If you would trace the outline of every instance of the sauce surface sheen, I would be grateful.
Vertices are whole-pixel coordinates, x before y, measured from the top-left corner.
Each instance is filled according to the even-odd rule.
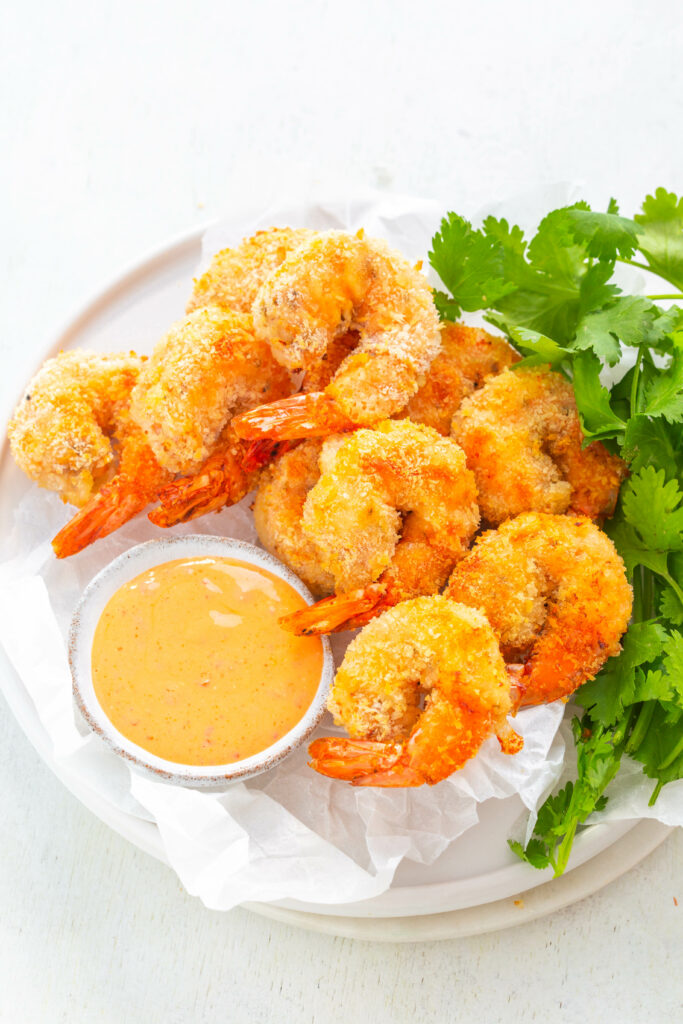
[[[95,692],[102,709],[119,732],[148,751],[172,762],[194,765],[230,764],[266,749],[289,731],[303,717],[317,690],[323,663],[322,643],[318,637],[296,637],[279,627],[277,619],[305,606],[304,600],[287,582],[259,567],[222,556],[176,559],[147,570],[119,588],[106,604],[95,631],[92,652],[92,673]]]

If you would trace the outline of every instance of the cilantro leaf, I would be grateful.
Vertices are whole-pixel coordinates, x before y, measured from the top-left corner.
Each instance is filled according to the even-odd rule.
[[[647,465],[663,470],[668,477],[678,474],[678,459],[677,452],[681,439],[681,430],[669,426],[661,419],[651,419],[644,415],[637,415],[629,419],[625,430],[621,455],[630,465],[631,472],[636,473]]]
[[[648,195],[643,204],[643,213],[636,215],[638,238],[638,248],[646,258],[651,270],[683,292],[683,197],[679,198],[660,186],[653,195]]]
[[[558,367],[568,359],[572,354],[571,350],[560,346],[550,338],[535,331],[520,327],[506,328],[504,319],[489,318],[507,331],[512,341],[517,348],[529,355],[520,363],[514,364],[513,369],[523,365],[549,365],[554,368]]]
[[[607,437],[616,437],[624,432],[625,422],[615,413],[610,404],[609,393],[599,380],[600,362],[595,353],[584,351],[577,355],[572,364],[573,379],[577,405],[581,419],[583,432],[586,438]]]
[[[586,253],[585,247],[574,243],[574,238],[567,217],[571,210],[563,208],[550,212],[541,222],[536,234],[529,244],[527,253],[530,264],[549,275],[557,282],[562,282],[573,288],[586,270],[584,264]]]
[[[622,506],[625,518],[636,530],[638,534],[647,547],[656,551],[683,551],[683,509],[679,507],[683,498],[676,479],[667,480],[663,470],[657,470],[652,466],[646,466],[637,473],[632,475],[622,492]]]
[[[606,726],[612,726],[622,714],[625,707],[634,702],[636,674],[636,668],[659,657],[668,639],[668,635],[664,627],[653,621],[633,623],[624,638],[622,651],[619,656],[610,658],[596,678],[583,684],[576,693],[575,700],[588,711],[592,720]]]
[[[683,738],[680,721],[680,711],[658,702],[652,705],[653,711],[646,734],[636,750],[630,755],[643,764],[645,775],[658,781],[649,804],[654,803],[661,788],[665,783],[683,778]]]
[[[657,309],[649,299],[636,296],[623,296],[613,300],[609,305],[595,312],[588,314],[580,320],[574,345],[578,349],[591,349],[601,358],[610,365],[616,365],[621,355],[620,341],[629,346],[638,346],[657,318]]]
[[[584,243],[590,256],[600,259],[615,260],[617,256],[629,258],[638,247],[637,228],[634,222],[617,214],[616,204],[612,199],[607,213],[592,212],[587,206],[578,205],[565,211],[565,215],[575,238]]]
[[[441,304],[450,319],[455,319],[461,310],[474,311],[493,305],[501,296],[514,289],[514,284],[505,282],[502,276],[503,264],[500,246],[479,231],[474,230],[469,222],[454,213],[450,213],[441,223],[440,231],[435,234],[432,240],[432,250],[429,254],[431,264],[453,297],[448,307],[444,307],[443,294],[439,293]]]
[[[604,523],[604,530],[613,541],[626,566],[629,577],[633,577],[634,569],[639,565],[644,566],[663,578],[668,580],[668,561],[667,552],[652,549],[642,540],[633,524],[625,522],[623,518],[617,517]]]
[[[659,608],[660,615],[675,625],[683,625],[683,604],[673,588],[667,585],[662,591],[660,599]]]
[[[683,332],[677,332],[672,336],[673,350],[670,366],[665,370],[661,371],[654,376],[645,390],[644,405],[641,411],[645,414],[652,417],[661,416],[670,422],[683,422]]]

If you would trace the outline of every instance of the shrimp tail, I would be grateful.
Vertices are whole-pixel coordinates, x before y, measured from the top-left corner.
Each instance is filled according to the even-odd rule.
[[[248,473],[255,472],[267,465],[276,458],[288,451],[292,446],[289,441],[279,442],[266,438],[252,441],[247,447],[242,463],[243,470]]]
[[[266,438],[281,440],[320,436],[349,431],[354,429],[354,423],[345,416],[331,397],[324,392],[314,392],[306,394],[300,393],[284,399],[254,408],[234,418],[232,422],[238,436],[248,440],[255,440]]]
[[[383,583],[375,583],[366,587],[324,599],[306,608],[279,619],[280,626],[298,636],[317,635],[357,628],[367,623],[387,607],[386,598],[387,586]]]
[[[116,477],[96,494],[91,501],[72,518],[53,539],[52,544],[57,558],[64,558],[79,552],[95,541],[104,537],[118,529],[144,509],[154,497],[144,489],[136,488],[134,482],[127,478]]]
[[[309,765],[321,774],[334,778],[361,784],[359,780],[370,773],[387,771],[400,759],[402,746],[398,744],[330,736],[317,739],[309,747],[310,760]]]
[[[148,517],[155,525],[166,528],[185,522],[236,503],[250,490],[251,479],[230,450],[226,449],[209,457],[197,474],[184,477],[171,483],[159,492],[161,504],[149,513]]]
[[[104,537],[118,529],[143,510],[151,502],[155,500],[161,488],[168,482],[170,474],[158,464],[152,451],[141,436],[133,436],[123,442],[119,472],[109,483],[102,487],[86,506],[79,511],[53,539],[52,545],[57,557],[62,558],[78,553],[94,541]]]
[[[524,743],[523,738],[506,722],[496,730],[496,734],[502,753],[509,755],[514,755],[523,749]]]

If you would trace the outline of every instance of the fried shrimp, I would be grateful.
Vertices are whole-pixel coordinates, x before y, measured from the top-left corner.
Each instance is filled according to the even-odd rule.
[[[496,375],[519,360],[519,355],[504,338],[495,336],[479,328],[470,327],[460,323],[445,323],[441,332],[442,348],[430,366],[425,382],[396,418],[405,417],[432,427],[445,437],[450,434],[452,418],[464,399],[481,386],[488,377]]]
[[[63,352],[46,362],[31,381],[9,424],[8,431],[11,450],[19,467],[40,486],[58,492],[66,502],[81,508],[102,484],[112,477],[117,462],[116,435],[142,364],[142,359],[133,353],[107,355],[80,351]]]
[[[290,377],[274,360],[267,345],[254,337],[251,317],[212,306],[197,310],[175,325],[156,347],[139,378],[131,396],[131,415],[143,431],[160,464],[174,473],[196,472],[214,451],[216,443],[230,418],[238,411],[289,393],[291,389]]]
[[[317,597],[332,593],[334,589],[334,577],[321,566],[317,547],[302,528],[302,513],[307,496],[319,479],[320,473],[318,464],[322,441],[309,438],[281,456],[263,472],[253,509],[255,524],[259,538],[264,547],[290,567],[306,584]]]
[[[241,500],[255,486],[261,467],[249,468],[247,464],[247,448],[245,442],[236,437],[229,422],[221,434],[213,452],[202,464],[197,472],[176,479],[161,489],[158,495],[160,504],[148,514],[149,520],[159,527],[167,528],[218,511]]]
[[[439,320],[426,277],[384,242],[338,231],[319,233],[293,251],[261,287],[253,306],[256,335],[270,344],[276,358],[289,369],[313,373],[339,337],[356,330],[359,338],[356,348],[344,359],[325,391],[304,393],[238,417],[235,424],[238,434],[246,438],[271,437],[279,439],[326,435],[360,426],[370,426],[401,410],[418,389],[420,381],[440,348]]]
[[[464,766],[488,737],[496,733],[506,754],[521,750],[522,740],[510,727],[505,718],[513,709],[510,680],[494,633],[483,614],[439,596],[412,599],[388,610],[365,627],[348,647],[342,664],[338,670],[328,704],[337,724],[344,726],[351,738],[327,737],[314,741],[309,748],[312,767],[319,773],[365,786],[413,786],[437,783]]]
[[[170,484],[175,473],[192,473],[189,479],[174,483],[164,494],[167,507],[152,518],[159,525],[173,525],[240,499],[251,486],[250,477],[239,463],[243,448],[227,428],[233,411],[251,406],[265,395],[280,395],[290,390],[289,376],[273,360],[268,347],[254,340],[250,317],[207,306],[189,315],[165,336],[144,366],[131,393],[126,445],[131,447],[117,477],[60,532],[53,543],[59,558],[77,552],[99,537],[107,535],[140,512]],[[240,447],[240,455],[234,455],[235,444]],[[212,456],[212,463],[198,475]]]
[[[322,567],[333,576],[337,595],[284,619],[283,624],[297,634],[320,633],[360,625],[386,607],[415,596],[436,593],[443,587],[454,564],[464,555],[479,522],[475,483],[460,448],[449,438],[444,438],[431,428],[404,421],[386,421],[374,429],[360,429],[350,437],[326,442],[320,458],[321,477],[305,500],[302,519],[304,530],[315,546]]]
[[[494,525],[525,511],[560,513],[570,510],[596,518],[612,515],[620,484],[626,472],[625,464],[598,442],[581,449],[583,438],[572,386],[563,376],[546,368],[507,370],[488,380],[481,389],[465,400],[453,418],[452,436],[466,453],[468,465],[476,477],[482,518]]]
[[[145,509],[149,503],[155,501],[160,489],[170,481],[171,474],[159,465],[144,436],[137,426],[128,418],[121,429],[121,455],[116,475],[95,494],[90,500],[53,539],[52,546],[58,558],[68,557],[79,552],[95,541],[109,535]]]
[[[226,248],[215,255],[205,273],[194,282],[193,293],[187,307],[188,314],[201,307],[215,305],[235,312],[250,313],[257,294],[264,281],[277,269],[291,251],[310,238],[315,233],[308,229],[274,228],[260,231],[234,248]]]
[[[594,676],[607,659],[620,651],[620,639],[628,625],[632,608],[632,593],[622,561],[610,539],[589,518],[528,512],[481,536],[469,554],[456,566],[444,595],[484,612],[499,639],[506,661],[525,664],[518,681],[523,705],[545,703],[569,695],[581,684]]]

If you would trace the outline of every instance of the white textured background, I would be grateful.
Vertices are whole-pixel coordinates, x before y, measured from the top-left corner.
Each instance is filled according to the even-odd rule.
[[[555,181],[584,181],[588,198],[601,203],[614,193],[629,214],[646,191],[660,184],[683,192],[683,7],[678,0],[578,0],[563,6],[540,0],[462,2],[215,0],[148,2],[6,0],[0,12],[0,240],[0,405],[18,393],[41,348],[76,305],[124,264],[176,232],[217,217],[238,198],[248,203],[305,182],[344,182],[437,196],[464,213],[510,193]],[[393,946],[314,936],[238,911],[222,916],[207,911],[182,892],[173,874],[111,833],[73,799],[41,763],[2,704],[0,708],[0,1020],[9,1024],[299,1022],[577,1021],[668,1022],[683,1014],[680,963],[683,911],[682,839],[679,833],[636,869],[589,900],[534,924],[498,934],[437,944]]]

